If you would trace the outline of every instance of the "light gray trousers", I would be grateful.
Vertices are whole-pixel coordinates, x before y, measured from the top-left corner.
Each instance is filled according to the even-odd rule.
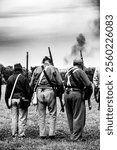
[[[11,124],[12,136],[18,136],[20,137],[25,136],[25,132],[27,120],[28,109],[27,108],[25,109],[20,108],[19,105],[19,99],[12,99],[12,103],[11,114],[11,121],[12,119]]]
[[[52,89],[44,89],[43,91],[40,89],[38,89],[38,106],[39,120],[40,136],[40,137],[45,136],[47,136],[48,132],[49,132],[49,136],[51,136],[55,135],[55,131],[56,119],[57,109],[56,98],[54,93]],[[47,131],[46,118],[46,117],[46,108],[48,108],[49,114],[49,120],[48,124],[49,130],[50,131]]]

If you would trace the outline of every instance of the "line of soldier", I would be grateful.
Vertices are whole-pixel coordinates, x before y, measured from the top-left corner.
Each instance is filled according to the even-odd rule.
[[[5,94],[5,101],[8,108],[11,109],[11,127],[12,135],[13,139],[19,138],[23,138],[25,137],[25,133],[28,113],[28,108],[30,105],[34,90],[36,92],[37,104],[37,111],[39,115],[39,136],[43,139],[48,137],[52,139],[56,138],[55,137],[56,124],[57,112],[57,107],[56,98],[58,95],[62,101],[61,95],[64,93],[64,100],[68,122],[69,127],[70,131],[70,140],[72,141],[76,141],[80,140],[85,141],[83,137],[83,130],[85,125],[86,113],[85,100],[84,100],[86,96],[83,91],[85,86],[85,92],[86,94],[89,99],[92,93],[92,85],[85,72],[81,69],[83,64],[81,59],[75,59],[73,62],[73,67],[69,68],[65,76],[64,85],[63,84],[61,76],[58,70],[55,66],[53,66],[50,58],[46,56],[42,59],[42,64],[34,70],[30,84],[26,77],[22,74],[22,65],[19,63],[14,65],[14,71],[13,75],[10,76],[7,82]],[[47,131],[46,118],[46,108],[48,108],[49,114],[49,131]],[[11,105],[9,103],[9,99],[11,98]],[[61,101],[63,111],[64,111],[63,107],[63,103]],[[14,86],[14,90],[13,92],[13,88]],[[12,97],[11,97],[11,93],[12,93]],[[17,77],[17,82],[16,80]]]

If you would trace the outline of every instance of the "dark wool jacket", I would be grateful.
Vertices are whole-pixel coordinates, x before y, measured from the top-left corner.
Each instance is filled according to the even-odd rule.
[[[30,101],[31,101],[31,94],[28,80],[27,79],[20,71],[15,71],[17,72],[13,72],[15,73],[9,77],[7,82],[5,94],[5,101],[8,108],[9,108],[8,104],[8,100],[11,94],[12,89],[15,82],[16,78],[19,73],[21,74],[18,79],[14,90],[12,98],[19,98],[24,97]]]

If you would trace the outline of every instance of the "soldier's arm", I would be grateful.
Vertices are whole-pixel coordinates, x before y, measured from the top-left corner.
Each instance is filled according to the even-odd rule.
[[[32,87],[34,87],[34,82],[36,79],[37,75],[41,73],[42,70],[41,67],[37,67],[34,71],[32,76],[31,79],[30,84],[28,84]]]
[[[36,68],[33,72],[30,83],[29,85],[32,86],[34,79],[36,70]]]
[[[58,85],[62,85],[63,83],[62,82],[62,78],[60,74],[58,69],[53,66],[49,66],[45,68],[45,69],[47,73],[50,78],[50,80],[52,80],[53,75],[55,80]]]
[[[91,86],[91,82],[86,74],[83,70],[80,70],[80,76],[85,86]]]
[[[61,107],[61,111],[64,112],[64,105],[62,99],[62,95],[64,92],[64,88],[61,75],[60,74],[58,69],[56,68],[55,67],[56,79],[57,83],[58,81],[57,85],[58,83],[59,93],[59,98]]]
[[[8,108],[9,108],[8,104],[8,100],[10,96],[12,89],[12,85],[10,81],[11,80],[7,80],[7,83],[5,93],[5,101]]]
[[[58,81],[58,85],[63,85],[62,78],[58,69],[56,68],[55,68],[56,80]]]
[[[98,86],[99,80],[98,74],[98,70],[95,70],[93,78],[93,82],[95,86]]]
[[[92,94],[93,90],[91,82],[86,74],[83,70],[79,70],[80,78],[81,78],[84,85],[84,94],[83,98],[84,100],[88,100],[88,104],[90,110],[91,109],[91,105],[90,98]]]
[[[33,92],[30,87],[29,84],[28,80],[27,79],[26,77],[25,80],[25,84],[24,82],[25,86],[25,98],[31,101],[31,99]]]

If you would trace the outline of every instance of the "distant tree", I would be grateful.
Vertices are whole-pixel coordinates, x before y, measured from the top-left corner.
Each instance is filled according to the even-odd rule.
[[[31,68],[31,77],[34,71],[38,66],[34,66],[34,67],[31,66],[30,70]]]
[[[96,6],[100,7],[100,0],[91,0],[92,3]]]
[[[12,66],[8,66],[4,68],[3,73],[3,77],[5,80],[6,82],[8,80],[9,76],[11,76],[13,73],[13,67]]]
[[[66,72],[67,72],[67,69],[59,69],[60,74],[63,81],[64,81]]]
[[[93,82],[93,77],[95,69],[95,67],[87,67],[89,68],[85,68],[85,72],[87,75],[90,81]]]

